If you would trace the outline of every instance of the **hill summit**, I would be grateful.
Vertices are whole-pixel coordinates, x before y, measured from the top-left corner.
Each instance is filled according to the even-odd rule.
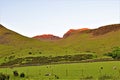
[[[66,32],[63,36],[63,38],[67,38],[69,36],[73,33],[75,32],[79,32],[87,30],[90,30],[87,28],[82,28],[80,29],[71,29]]]
[[[92,29],[87,28],[75,29],[70,29],[64,34],[62,38],[58,36],[56,36],[52,34],[46,34],[34,36],[33,38],[41,40],[57,40],[67,38],[73,35],[74,34],[85,33],[83,32],[88,33],[90,33],[95,36],[103,35],[113,31],[116,31],[120,29],[120,24],[110,24],[112,25],[107,25],[99,27],[100,28]]]
[[[120,29],[120,24],[111,24],[113,25],[108,25],[100,27],[96,29],[93,29],[92,31],[93,35],[98,36],[99,35],[103,35],[112,31],[116,31]]]
[[[43,40],[55,40],[62,39],[60,37],[50,34],[44,34],[42,35],[38,35],[33,37],[33,38]]]

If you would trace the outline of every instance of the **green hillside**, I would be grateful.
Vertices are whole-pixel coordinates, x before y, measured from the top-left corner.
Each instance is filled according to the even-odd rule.
[[[8,29],[1,25],[0,26],[0,57],[4,57],[14,55],[20,57],[28,56],[28,54],[30,51],[33,55],[32,56],[36,54],[42,53],[40,52],[42,51],[44,53],[48,53],[50,49],[51,50],[53,49],[51,49],[54,44],[52,43],[54,42],[49,42],[41,41],[31,38],[26,37],[19,34],[13,31]]]
[[[69,36],[66,38],[61,39],[59,40],[49,41],[39,40],[31,38],[26,37],[19,34],[13,31],[8,29],[1,25],[0,26],[0,63],[4,63],[15,60],[19,58],[34,57],[46,56],[49,57],[60,56],[64,57],[64,55],[69,55],[86,54],[90,53],[97,55],[98,57],[103,56],[106,52],[110,52],[111,51],[113,47],[120,47],[120,24],[115,24],[113,25],[109,25],[101,27],[97,29],[88,30],[82,31],[77,31],[73,33]],[[54,58],[49,58],[52,59]]]
[[[64,48],[69,50],[69,49],[74,51],[74,53],[90,52],[98,54],[104,54],[106,52],[112,51],[110,50],[114,47],[120,47],[120,24],[115,24],[114,26],[113,24],[111,28],[111,25],[104,26],[103,28],[105,27],[106,29],[106,27],[110,29],[110,30],[105,29],[101,30],[101,34],[100,35],[100,31],[99,33],[100,29],[88,30],[81,32],[75,32],[68,37],[64,39],[57,42],[60,46],[64,47]],[[95,34],[96,33],[98,34]]]

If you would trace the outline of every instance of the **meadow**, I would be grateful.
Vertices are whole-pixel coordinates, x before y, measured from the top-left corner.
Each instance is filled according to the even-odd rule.
[[[2,68],[0,68],[0,72],[5,74],[9,74],[10,76],[10,80],[120,80],[120,66],[119,68],[120,64],[120,61],[109,61],[107,62],[96,62],[82,63],[78,63],[62,64],[48,65],[36,66],[32,66],[18,67]],[[24,76],[26,77],[22,78],[18,76],[16,78],[13,74],[13,71],[17,70],[19,74],[23,72],[26,75]]]

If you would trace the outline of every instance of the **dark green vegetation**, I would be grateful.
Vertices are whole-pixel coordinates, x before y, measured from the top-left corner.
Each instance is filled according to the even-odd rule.
[[[104,54],[111,57],[114,59],[120,60],[120,47],[116,47],[112,49],[114,50],[112,52],[108,52],[107,54]]]
[[[6,74],[0,73],[0,80],[9,80],[10,76]]]
[[[8,63],[13,65],[15,62],[15,65],[23,64],[28,63],[34,63],[32,62],[38,63],[43,61],[53,63],[53,62],[76,61],[84,60],[94,58],[100,58],[104,56],[104,54],[112,51],[112,48],[116,47],[120,47],[120,35],[119,37],[120,31],[120,24],[112,24],[114,25],[109,25],[101,27],[97,29],[90,29],[82,31],[77,31],[72,33],[67,37],[59,40],[49,41],[43,41],[31,38],[26,37],[19,34],[4,27],[5,26],[0,25],[0,64],[4,64]],[[95,56],[96,54],[96,57],[87,57],[86,54],[92,54]],[[20,63],[16,63],[17,60]],[[80,56],[83,54],[85,56]],[[113,55],[112,58],[114,58]],[[47,60],[44,60],[45,59]],[[35,60],[37,61],[34,61]]]
[[[14,60],[9,60],[8,62],[0,64],[2,65],[0,66],[5,66],[18,65],[16,66],[25,65],[36,65],[37,64],[42,65],[46,64],[59,63],[59,62],[62,63],[76,61],[76,62],[89,59],[93,59],[95,56],[92,54],[80,54],[76,55],[71,55],[59,56],[51,57],[53,56],[46,57],[46,56],[32,57],[18,58]],[[9,57],[11,58],[15,57],[13,56]]]

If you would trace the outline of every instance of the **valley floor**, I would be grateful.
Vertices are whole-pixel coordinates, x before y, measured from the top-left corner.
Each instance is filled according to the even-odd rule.
[[[0,68],[0,72],[5,74],[9,74],[10,76],[10,80],[107,80],[105,79],[110,80],[120,80],[120,61],[110,61],[108,62],[98,62],[82,63],[78,63],[64,64],[48,65],[38,66],[34,66],[18,67],[2,68]],[[17,71],[19,74],[24,73],[26,77],[22,78],[19,76],[15,77],[13,74],[13,71]]]

